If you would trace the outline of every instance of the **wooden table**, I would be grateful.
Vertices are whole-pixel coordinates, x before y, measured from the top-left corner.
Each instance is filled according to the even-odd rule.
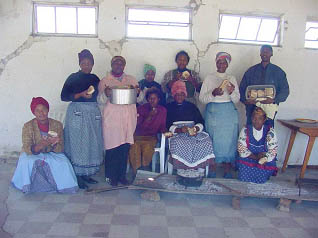
[[[298,122],[294,120],[277,120],[285,126],[291,129],[291,133],[283,165],[282,171],[283,173],[286,169],[289,157],[294,143],[297,132],[299,132],[308,135],[309,137],[302,167],[301,169],[300,178],[304,178],[304,174],[309,160],[310,156],[315,140],[316,137],[318,137],[318,123],[308,123]]]

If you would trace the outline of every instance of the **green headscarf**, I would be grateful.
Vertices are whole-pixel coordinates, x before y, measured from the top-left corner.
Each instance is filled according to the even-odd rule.
[[[146,75],[146,73],[150,70],[152,70],[155,74],[156,72],[156,68],[153,66],[149,64],[145,64],[144,67],[144,75]]]

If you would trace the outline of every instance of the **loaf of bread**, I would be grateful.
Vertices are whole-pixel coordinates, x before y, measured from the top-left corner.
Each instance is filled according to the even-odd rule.
[[[182,74],[182,77],[186,79],[189,78],[190,74],[188,71],[184,71]]]
[[[94,93],[95,91],[94,87],[92,85],[88,88],[87,93],[87,94],[91,94],[90,95]]]
[[[274,89],[272,88],[265,88],[265,95],[266,97],[270,97],[273,98],[274,96]]]
[[[257,90],[252,89],[251,91],[250,89],[250,98],[254,99],[257,98],[257,94],[258,96],[257,91]]]
[[[265,91],[263,90],[257,90],[257,97],[260,98],[265,97]]]
[[[52,137],[57,137],[58,136],[57,132],[53,131],[48,131],[48,135]]]
[[[229,80],[225,80],[227,79],[223,80],[223,81],[219,87],[220,88],[224,91],[224,90],[228,84],[229,82]]]

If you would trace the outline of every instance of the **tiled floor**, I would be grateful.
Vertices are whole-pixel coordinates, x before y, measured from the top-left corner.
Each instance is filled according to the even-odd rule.
[[[81,192],[73,195],[53,194],[35,194],[25,195],[8,185],[14,169],[14,163],[6,163],[0,160],[0,191],[5,195],[0,195],[0,199],[5,199],[9,214],[6,219],[3,229],[14,237],[21,238],[85,237],[132,238],[173,238],[242,237],[246,238],[255,237],[260,238],[277,237],[294,238],[318,237],[318,203],[312,202],[292,203],[290,213],[281,212],[276,209],[277,199],[267,199],[247,198],[241,199],[241,210],[233,210],[231,206],[231,196],[214,196],[190,195],[167,193],[161,193],[161,200],[157,202],[144,201],[140,197],[140,190],[120,190],[88,195]],[[0,238],[9,237],[0,231]],[[3,217],[5,209],[0,208]]]

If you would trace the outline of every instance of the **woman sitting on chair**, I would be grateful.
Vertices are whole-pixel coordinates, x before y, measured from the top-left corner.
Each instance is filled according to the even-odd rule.
[[[167,110],[162,106],[158,104],[161,98],[161,92],[156,88],[149,88],[146,93],[146,98],[148,103],[142,105],[137,108],[138,117],[137,118],[137,125],[134,137],[135,142],[130,148],[129,157],[130,163],[135,173],[137,169],[141,167],[142,169],[149,170],[149,165],[152,159],[152,157],[157,140],[157,133],[162,133],[166,131],[166,120]]]
[[[185,100],[187,94],[185,82],[178,80],[173,85],[171,91],[174,101],[167,105],[167,127],[173,134],[170,140],[170,155],[171,153],[170,163],[172,163],[174,169],[177,169],[177,174],[183,177],[204,177],[204,170],[207,165],[214,163],[214,156],[211,138],[209,136],[206,132],[203,132],[204,121],[197,107],[193,104]]]
[[[64,148],[63,137],[63,127],[61,122],[48,118],[49,104],[43,97],[32,98],[31,106],[31,110],[35,117],[34,119],[24,124],[22,132],[22,141],[23,145],[22,150],[12,181],[13,186],[25,193],[36,192],[49,192],[72,193],[76,192],[78,188],[76,177],[71,164],[63,152]]]
[[[266,115],[264,111],[260,108],[256,107],[252,114],[252,125],[248,125],[244,128],[241,131],[238,142],[238,150],[240,158],[237,160],[238,174],[238,179],[245,182],[264,183],[271,177],[269,176],[275,176],[277,172],[276,162],[277,148],[278,146],[276,134],[274,128],[268,125],[264,125],[266,119]]]

